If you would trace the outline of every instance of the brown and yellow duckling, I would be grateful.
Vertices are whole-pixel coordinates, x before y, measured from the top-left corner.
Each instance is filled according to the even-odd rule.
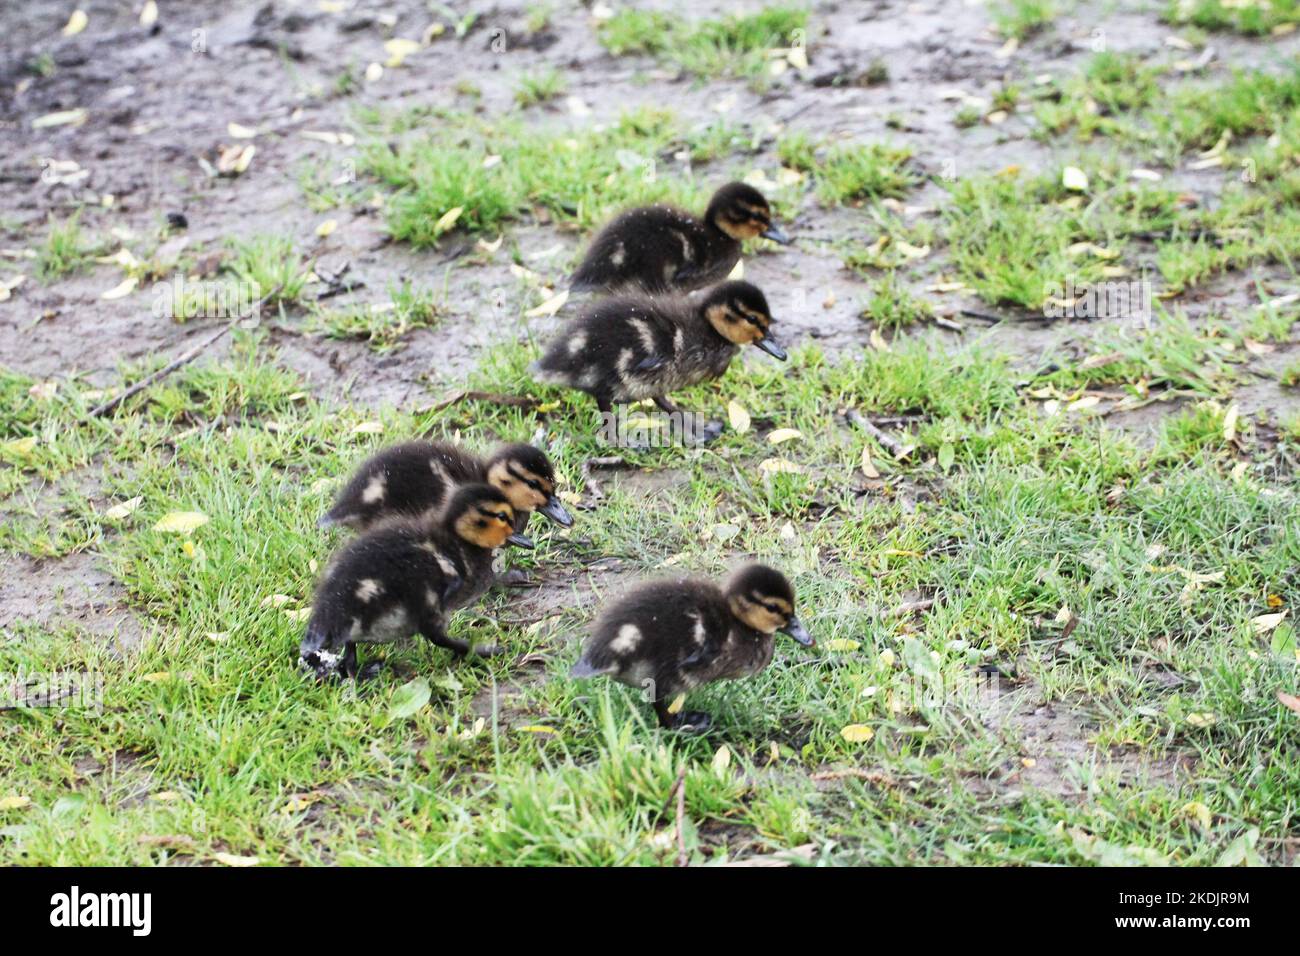
[[[506,495],[518,519],[517,530],[523,530],[533,510],[566,528],[572,525],[573,519],[555,496],[556,477],[547,454],[529,444],[507,444],[485,459],[448,443],[412,441],[385,448],[364,461],[339,493],[330,511],[317,522],[322,526],[340,525],[361,531],[386,518],[399,515],[417,516],[442,506],[456,487],[468,483],[488,483]]]
[[[299,663],[322,679],[337,675],[358,676],[356,644],[398,642],[417,632],[431,642],[461,655],[471,650],[467,642],[448,636],[444,627],[448,613],[477,599],[493,581],[492,563],[493,551],[507,544],[531,548],[533,543],[515,530],[516,515],[506,495],[488,484],[465,484],[453,491],[441,512],[429,512],[420,518],[393,517],[352,540],[330,561],[317,588],[307,629],[299,648]],[[493,649],[474,648],[477,653],[486,657]]]
[[[570,387],[592,395],[602,413],[608,413],[613,406],[649,398],[668,413],[681,411],[668,399],[668,393],[723,375],[742,345],[753,344],[782,361],[788,356],[771,336],[772,315],[762,291],[746,281],[729,281],[714,286],[695,298],[675,296],[626,295],[593,301],[563,327],[531,370],[538,381]]]
[[[784,244],[791,241],[773,221],[769,203],[759,191],[742,182],[732,182],[716,190],[702,219],[672,206],[654,205],[626,210],[597,232],[571,282],[572,291],[601,291],[609,293],[630,290],[659,293],[671,290],[688,291],[716,283],[730,274],[740,257],[743,240],[762,237]]]
[[[706,580],[683,578],[651,582],[637,588],[600,613],[579,660],[571,670],[571,677],[608,676],[619,682],[648,691],[661,726],[699,732],[709,727],[712,718],[701,712],[670,713],[670,704],[677,695],[711,681],[743,678],[761,672],[773,658],[776,631],[784,632],[806,647],[815,643],[795,614],[795,594],[782,573],[757,563],[738,570],[722,588]]]

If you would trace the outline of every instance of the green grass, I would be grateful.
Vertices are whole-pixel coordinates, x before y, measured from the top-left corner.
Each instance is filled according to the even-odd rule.
[[[105,677],[105,711],[17,711],[0,728],[8,795],[30,797],[30,805],[0,812],[0,861],[33,863],[220,862],[222,854],[282,863],[669,864],[677,853],[664,801],[676,775],[686,773],[687,852],[694,863],[817,844],[836,862],[1087,863],[1120,857],[1212,864],[1255,828],[1260,858],[1277,862],[1294,819],[1296,722],[1272,697],[1294,686],[1295,667],[1249,626],[1270,593],[1293,594],[1299,528],[1291,500],[1263,481],[1225,477],[1238,451],[1222,441],[1224,406],[1202,406],[1169,423],[1150,451],[1081,416],[1041,419],[999,355],[906,340],[832,364],[814,349],[797,349],[789,366],[755,360],[682,399],[716,416],[733,399],[756,414],[757,430],[726,434],[703,456],[668,448],[632,455],[638,466],[677,476],[672,502],[615,481],[569,534],[541,526],[538,551],[512,561],[573,595],[608,588],[582,570],[599,555],[620,554],[632,574],[649,574],[675,554],[682,570],[718,576],[740,554],[779,554],[822,649],[805,653],[787,641],[762,676],[693,694],[719,722],[711,739],[659,732],[634,694],[598,681],[575,683],[564,676],[589,613],[580,601],[563,601],[542,625],[514,625],[513,595],[495,592],[452,624],[505,642],[511,653],[484,663],[459,663],[419,643],[378,650],[394,669],[363,690],[315,686],[297,673],[292,656],[315,573],[337,540],[313,527],[337,480],[378,442],[431,430],[480,445],[533,432],[539,412],[484,404],[416,415],[382,412],[383,438],[357,432],[360,412],[315,401],[256,339],[241,337],[230,363],[192,366],[105,422],[75,424],[85,404],[74,386],[54,408],[22,402],[9,434],[42,433],[68,459],[90,466],[99,488],[79,511],[95,550],[120,581],[146,636],[125,658],[75,627],[23,627],[0,645],[0,670],[96,667]],[[1099,762],[1060,768],[1062,789],[1087,789],[1086,800],[1025,784],[1025,759],[1052,760],[1017,721],[990,717],[997,700],[963,692],[982,663],[1004,671],[1002,707],[1044,701],[1070,717]],[[529,384],[527,348],[498,350],[471,386],[543,397],[559,473],[579,491],[581,462],[598,450],[582,398]],[[863,434],[827,417],[845,403],[867,414],[914,415],[897,433],[916,449],[901,460],[870,444],[881,478],[869,509],[856,505]],[[804,437],[780,450],[808,471],[761,478],[769,428],[797,427]],[[391,716],[394,694],[417,674],[431,685],[430,702],[408,718]],[[165,512],[200,510],[210,521],[187,535],[152,530]],[[913,619],[878,615],[921,591],[936,605]],[[1133,753],[1154,767],[1190,761],[1188,773],[1121,773]],[[105,519],[105,503],[139,495],[143,503],[126,519]],[[1054,637],[1062,604],[1082,620],[1067,642]],[[850,744],[839,732],[850,723],[872,727],[872,741]],[[903,488],[931,488],[922,507],[901,507]],[[1183,807],[1202,802],[1214,821],[1207,833]],[[741,529],[725,542],[702,534],[720,520]],[[811,775],[835,771],[877,775],[818,784]],[[12,375],[5,386],[16,400],[28,383]],[[515,661],[540,654],[541,670]]]
[[[539,343],[506,334],[460,387],[538,399],[531,408],[472,401],[437,410],[367,408],[319,394],[280,360],[265,333],[237,332],[228,358],[201,357],[103,419],[85,420],[105,393],[72,368],[50,385],[0,369],[0,552],[42,559],[42,582],[74,588],[84,561],[111,573],[124,591],[98,623],[129,615],[116,643],[78,618],[16,621],[0,637],[0,673],[93,669],[104,676],[104,709],[7,711],[0,725],[0,802],[0,827],[0,864],[222,863],[241,856],[269,864],[672,865],[678,852],[669,789],[683,775],[687,858],[696,865],[813,845],[813,863],[1076,864],[1294,862],[1300,721],[1276,701],[1300,679],[1293,620],[1261,632],[1260,616],[1294,608],[1300,588],[1300,519],[1294,496],[1300,416],[1258,394],[1300,381],[1291,347],[1300,223],[1295,75],[1247,70],[1180,83],[1154,63],[1103,52],[1045,85],[1007,74],[992,107],[1034,114],[1044,138],[1065,134],[1049,166],[948,182],[932,216],[904,214],[897,203],[921,187],[906,143],[857,146],[787,132],[773,147],[762,124],[735,117],[688,127],[666,111],[640,110],[603,129],[559,128],[423,105],[400,112],[357,109],[364,186],[338,185],[324,167],[301,166],[298,180],[313,210],[351,205],[375,189],[396,239],[429,248],[455,229],[492,238],[519,221],[586,232],[624,204],[664,199],[698,209],[721,179],[780,163],[803,172],[833,222],[826,249],[864,282],[853,300],[888,340],[865,350],[794,347],[788,364],[749,354],[722,379],[675,396],[683,406],[723,420],[734,401],[753,419],[705,448],[625,451],[631,469],[599,474],[605,497],[593,499],[583,463],[603,454],[586,397],[534,384],[526,371]],[[463,662],[418,642],[364,650],[390,667],[367,687],[318,687],[297,673],[293,656],[315,580],[341,538],[313,524],[350,468],[380,445],[423,434],[480,448],[545,433],[565,493],[583,496],[572,531],[534,522],[537,551],[508,555],[541,589],[495,591],[454,618],[451,629],[507,648],[492,660]],[[671,572],[716,576],[757,555],[787,571],[818,649],[783,642],[761,676],[691,693],[717,724],[706,739],[662,732],[633,691],[566,676],[596,606],[636,578]],[[933,313],[926,284],[959,279],[987,304],[1037,312],[1059,284],[1121,279],[1148,277],[1159,291],[1149,323],[1072,323],[1057,343],[1007,355],[970,324],[961,340],[920,327]],[[232,241],[224,279],[248,282],[306,313],[305,330],[390,351],[439,321],[448,290],[403,282],[376,305],[310,304],[301,239],[276,235]],[[766,77],[770,49],[807,24],[799,11],[683,23],[628,7],[597,29],[611,53],[643,53],[699,76]],[[37,247],[43,278],[72,275],[90,253],[74,216]],[[1199,173],[1194,204],[1175,175],[1155,184],[1130,179],[1133,164],[1181,166],[1222,141],[1223,169]],[[1056,11],[1027,2],[997,6],[1006,35],[1029,36]],[[1232,271],[1256,280],[1249,299],[1184,294]],[[906,449],[879,444],[838,412],[848,406],[875,420]],[[209,521],[186,534],[154,530],[173,511],[200,511]],[[404,718],[393,707],[413,680],[428,682],[429,702]],[[783,220],[800,212],[793,186],[773,197]],[[125,384],[162,365],[161,355],[118,371]],[[683,151],[709,175],[685,179],[674,164]],[[1062,165],[1086,171],[1086,190],[1062,185]],[[800,472],[766,473],[760,463],[779,455]],[[889,612],[921,597],[934,604],[904,615]],[[847,725],[870,727],[870,740],[846,740]],[[797,429],[798,438],[772,446],[775,428]]]
[[[751,14],[736,14],[717,19],[690,21],[659,12],[625,8],[599,25],[598,34],[601,44],[613,55],[647,54],[653,55],[689,73],[704,78],[728,75],[746,77],[760,86],[768,75],[769,51],[806,44],[809,12],[801,6],[771,6]]]
[[[567,89],[567,81],[563,73],[553,67],[542,70],[523,74],[519,77],[515,93],[515,101],[520,108],[524,108],[544,104],[564,94]]]
[[[999,32],[1005,37],[1024,40],[1042,31],[1054,21],[1058,15],[1058,5],[1052,0],[997,0],[991,7],[992,18]]]
[[[450,145],[445,131],[411,133],[393,149],[387,139],[368,142],[363,149],[362,169],[395,191],[386,202],[388,226],[395,239],[420,247],[435,246],[448,227],[490,233],[539,209],[558,222],[588,230],[621,206],[653,201],[674,201],[691,207],[702,206],[708,194],[706,187],[658,171],[658,156],[684,136],[670,113],[645,109],[626,115],[608,129],[558,134],[532,132],[511,119],[490,125],[462,118],[462,143]],[[451,227],[439,225],[443,217],[456,208],[462,210]],[[483,161],[492,155],[501,158],[486,169]],[[406,122],[398,117],[395,124],[403,128]]]
[[[80,210],[58,223],[51,217],[45,240],[37,251],[37,270],[41,278],[48,282],[65,277],[79,270],[89,261],[93,248],[84,235],[80,222]]]
[[[328,337],[338,339],[353,339],[365,341],[375,352],[387,352],[400,348],[404,337],[413,329],[436,327],[441,316],[442,308],[431,291],[417,288],[408,281],[389,289],[389,302],[375,304],[361,303],[335,308],[315,307],[313,323]]]
[[[297,253],[294,241],[290,237],[279,235],[257,235],[244,240],[231,240],[232,257],[224,266],[233,277],[252,286],[254,297],[273,294],[267,305],[298,303],[302,299],[310,272]]]
[[[786,166],[810,173],[815,181],[819,199],[826,205],[839,205],[844,203],[884,197],[900,198],[920,182],[920,176],[910,165],[911,149],[884,143],[873,143],[865,145],[841,144],[815,144],[805,134],[797,133],[783,138],[778,144],[778,156]]]
[[[1256,36],[1269,33],[1279,26],[1300,23],[1300,4],[1293,0],[1269,0],[1265,2],[1245,4],[1226,4],[1219,0],[1169,0],[1164,13],[1164,20],[1177,25],[1188,24],[1207,31],[1230,31]]]
[[[911,292],[897,277],[896,273],[891,271],[875,287],[862,314],[864,318],[871,319],[881,330],[898,331],[912,324],[932,318],[934,313],[933,305]]]

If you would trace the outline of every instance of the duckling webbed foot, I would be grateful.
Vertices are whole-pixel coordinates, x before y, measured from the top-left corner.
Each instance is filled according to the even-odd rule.
[[[712,726],[712,719],[709,714],[699,711],[686,711],[674,714],[669,711],[669,701],[660,701],[654,702],[654,708],[659,719],[660,724],[663,728],[678,730],[685,733],[693,733],[697,734],[706,732]]]
[[[721,436],[724,427],[722,422],[714,420],[697,423],[692,437],[696,444],[705,444],[713,442]]]

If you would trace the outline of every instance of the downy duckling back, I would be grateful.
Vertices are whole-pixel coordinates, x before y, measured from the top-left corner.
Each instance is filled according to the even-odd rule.
[[[743,344],[754,344],[781,360],[787,355],[771,338],[772,319],[766,298],[758,288],[745,281],[730,281],[714,286],[695,301],[684,296],[660,297],[629,295],[599,300],[588,305],[560,331],[532,370],[538,381],[571,387],[593,395],[601,411],[608,411],[612,404],[651,398],[669,411],[676,410],[667,397],[670,392],[722,375]]]
[[[738,262],[743,240],[762,236],[784,244],[789,241],[784,232],[773,224],[769,203],[759,191],[744,183],[734,181],[716,190],[702,219],[674,207],[657,205],[635,208],[621,213],[598,232],[571,281],[572,291],[637,291],[654,294],[671,290],[690,291],[723,280]]]
[[[473,482],[487,482],[505,493],[517,515],[518,529],[522,530],[533,510],[568,528],[573,520],[555,496],[556,479],[552,464],[544,452],[528,444],[511,444],[500,447],[486,460],[449,443],[413,441],[384,448],[364,461],[339,493],[329,512],[317,523],[322,526],[340,525],[362,531],[385,519],[396,516],[416,516],[443,506],[456,487]]]

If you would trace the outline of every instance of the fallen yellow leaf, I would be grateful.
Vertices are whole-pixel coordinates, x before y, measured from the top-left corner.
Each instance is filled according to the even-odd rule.
[[[125,297],[135,290],[138,280],[136,276],[129,276],[113,288],[102,293],[101,298],[107,300],[114,300]]]
[[[72,36],[81,33],[86,27],[88,23],[88,16],[82,9],[75,9],[71,15],[68,21],[61,31],[63,36]]]
[[[1077,167],[1067,166],[1062,170],[1062,183],[1063,187],[1069,190],[1077,192],[1085,192],[1088,188],[1089,182],[1086,173]]]
[[[389,57],[384,66],[390,68],[395,68],[401,66],[406,58],[420,49],[420,44],[416,41],[405,38],[394,38],[384,42],[384,48]]]
[[[4,798],[0,798],[0,811],[4,811],[24,808],[32,803],[29,796],[13,795]]]
[[[776,445],[802,437],[801,432],[796,429],[790,428],[780,428],[771,432],[767,437],[769,444]]]
[[[712,769],[717,773],[724,773],[730,766],[732,753],[726,744],[722,744],[715,753],[711,763]]]
[[[184,512],[171,512],[164,515],[153,527],[154,531],[186,533],[191,532],[204,525],[210,520],[204,513],[195,511],[186,511]]]
[[[1208,807],[1200,802],[1194,801],[1188,803],[1181,808],[1181,813],[1191,817],[1200,825],[1201,829],[1207,831],[1211,829],[1212,825],[1212,816]]]
[[[874,737],[874,731],[870,726],[863,724],[851,724],[843,727],[840,733],[842,738],[846,741],[852,743],[861,743],[870,742]]]
[[[215,853],[214,857],[217,861],[227,866],[236,867],[251,867],[256,866],[261,862],[259,858],[255,856],[241,856],[224,853]]]
[[[1278,626],[1287,615],[1287,610],[1271,614],[1260,615],[1252,619],[1252,623],[1255,633],[1261,635],[1269,632]]]
[[[110,507],[104,513],[104,517],[113,520],[120,520],[132,514],[139,506],[142,502],[142,496],[137,496]]]
[[[861,470],[866,477],[872,479],[877,479],[881,475],[872,460],[869,447],[864,446],[861,458]]]
[[[450,229],[458,220],[463,212],[463,207],[457,206],[448,210],[439,218],[435,224],[435,235],[440,234]]]
[[[806,471],[802,466],[783,458],[772,457],[764,460],[759,466],[760,470],[766,473],[779,473],[802,474]]]
[[[733,400],[728,402],[727,410],[729,422],[733,430],[742,434],[748,431],[751,425],[751,416],[743,406]]]
[[[83,108],[75,108],[43,115],[32,121],[32,128],[39,129],[65,125],[81,125],[88,119],[88,111]]]
[[[569,296],[568,290],[564,290],[552,296],[536,307],[525,314],[529,317],[554,316],[567,301]]]

